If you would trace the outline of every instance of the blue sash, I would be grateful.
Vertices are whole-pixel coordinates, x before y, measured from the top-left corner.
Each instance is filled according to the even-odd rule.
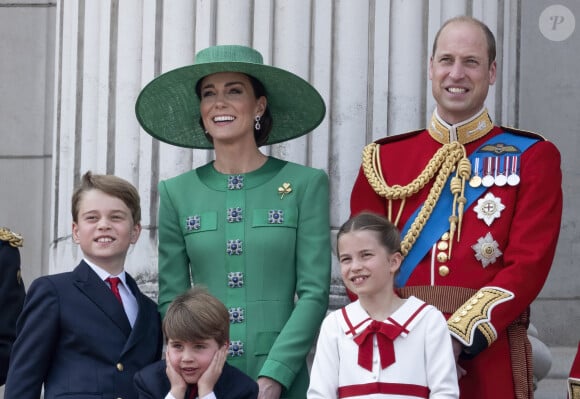
[[[453,195],[450,190],[450,186],[451,176],[450,176],[430,216],[415,243],[405,258],[401,266],[400,271],[395,280],[395,287],[404,287],[415,268],[433,246],[449,228],[449,217],[453,202]],[[540,139],[504,132],[492,138],[486,142],[468,157],[472,164],[475,158],[480,155],[479,150],[488,145],[492,145],[509,143],[517,148],[521,154]],[[472,187],[466,184],[465,195],[467,201],[464,209],[467,210],[473,202],[485,193],[488,187]],[[410,216],[402,230],[401,236],[404,237],[411,225],[422,208],[422,203],[415,212]]]

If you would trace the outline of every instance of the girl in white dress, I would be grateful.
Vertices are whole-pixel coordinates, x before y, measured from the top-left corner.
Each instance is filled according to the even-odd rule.
[[[456,369],[451,340],[445,318],[437,309],[414,297],[403,299],[394,292],[394,278],[402,262],[399,231],[384,217],[369,213],[362,213],[347,221],[340,229],[337,237],[337,251],[341,269],[341,276],[346,287],[358,296],[358,300],[329,314],[322,324],[318,340],[307,397],[309,399],[356,398],[379,398],[402,399],[418,398],[457,399],[459,395]]]

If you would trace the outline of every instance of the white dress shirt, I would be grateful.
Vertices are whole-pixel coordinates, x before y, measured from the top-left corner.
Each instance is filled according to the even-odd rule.
[[[101,279],[106,284],[110,287],[109,283],[105,281],[108,277],[119,277],[122,282],[118,286],[122,301],[123,306],[126,314],[129,320],[131,326],[133,327],[137,316],[138,310],[138,306],[136,298],[128,287],[126,283],[126,274],[123,270],[119,275],[115,276],[112,275],[100,267],[89,261],[85,258],[84,260],[91,268]]]

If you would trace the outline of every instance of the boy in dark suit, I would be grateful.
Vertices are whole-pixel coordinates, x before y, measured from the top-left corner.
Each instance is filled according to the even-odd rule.
[[[18,248],[22,246],[22,237],[6,228],[0,228],[0,386],[5,383],[7,374],[10,351],[15,337],[16,321],[21,311],[25,295],[25,290],[21,275],[20,264],[20,254]]]
[[[167,343],[166,358],[147,367],[136,374],[135,385],[139,393],[139,398],[156,399],[164,398],[169,399],[256,399],[258,394],[258,384],[241,371],[225,362],[229,346],[229,331],[230,315],[223,303],[208,293],[207,289],[196,286],[178,297],[170,304],[163,322],[163,330]]]
[[[154,302],[143,294],[129,274],[124,271],[124,262],[130,245],[136,242],[141,232],[139,195],[135,187],[125,180],[109,175],[93,175],[87,171],[72,198],[72,238],[80,245],[84,258],[72,272],[40,277],[34,281],[29,288],[23,309],[17,323],[17,336],[12,349],[4,399],[39,399],[44,384],[44,399],[51,399],[64,396],[78,398],[114,398],[133,399],[138,397],[132,382],[135,372],[160,358],[162,345],[160,318]]]

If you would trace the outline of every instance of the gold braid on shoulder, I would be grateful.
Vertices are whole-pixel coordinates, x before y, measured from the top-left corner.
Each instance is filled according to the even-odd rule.
[[[12,247],[22,247],[23,243],[23,239],[21,235],[15,233],[6,228],[2,227],[0,227],[0,240],[8,242]]]
[[[451,180],[450,188],[454,198],[449,220],[450,224],[449,258],[451,258],[452,242],[457,229],[457,240],[459,241],[464,208],[466,201],[464,194],[466,180],[471,176],[471,164],[466,155],[465,148],[459,142],[456,141],[443,145],[433,156],[423,171],[411,182],[405,186],[397,185],[389,186],[383,177],[380,159],[380,144],[372,143],[364,147],[362,164],[364,173],[370,185],[377,194],[388,200],[387,218],[396,225],[399,223],[406,199],[417,193],[423,188],[435,177],[435,180],[423,205],[408,231],[403,238],[401,244],[402,253],[405,257],[413,246],[431,214],[450,175],[456,171],[456,175]],[[396,217],[393,222],[392,216],[393,200],[402,200]]]

